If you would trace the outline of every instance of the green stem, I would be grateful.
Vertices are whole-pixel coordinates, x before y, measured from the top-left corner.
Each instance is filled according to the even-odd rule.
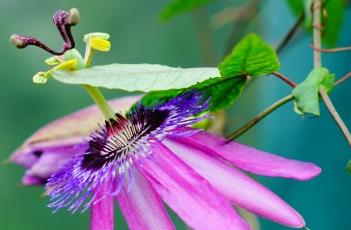
[[[298,30],[300,26],[304,19],[304,14],[305,13],[301,12],[298,18],[293,25],[279,42],[275,49],[277,54],[280,54],[281,52],[288,44],[294,36]]]
[[[289,95],[285,97],[276,102],[270,106],[260,113],[254,118],[239,129],[227,137],[228,140],[233,140],[237,138],[247,131],[263,119],[268,115],[274,111],[278,108],[290,101],[293,100],[293,96],[291,95]]]
[[[109,105],[104,97],[98,88],[86,85],[82,85],[92,98],[103,114],[106,120],[108,120],[115,117],[115,114],[111,107]]]
[[[89,94],[99,108],[100,110],[103,114],[106,120],[108,120],[115,117],[115,114],[113,110],[110,106],[105,98],[102,94],[100,90],[96,87],[91,86],[87,85],[82,85]],[[91,38],[89,38],[87,42],[84,60],[85,66],[84,64],[84,68],[86,68],[90,67],[94,52],[91,47]]]

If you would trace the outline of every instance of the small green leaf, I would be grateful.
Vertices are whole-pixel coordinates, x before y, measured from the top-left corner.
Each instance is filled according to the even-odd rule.
[[[190,87],[186,89],[177,90],[155,91],[147,93],[142,99],[142,104],[146,106],[151,106],[157,103],[162,103],[176,96],[182,92],[194,89],[198,91],[203,92],[205,97],[210,97],[209,106],[209,111],[216,111],[220,109],[224,109],[232,104],[238,99],[241,94],[244,87],[247,81],[247,76],[238,76],[236,77],[226,78],[222,77],[214,78],[206,80]]]
[[[164,7],[160,14],[160,18],[163,20],[167,20],[182,13],[187,12],[193,10],[193,9],[207,4],[214,1],[215,0],[174,0]]]
[[[277,70],[280,66],[277,55],[272,47],[261,38],[254,34],[249,34],[242,39],[234,48],[230,54],[220,63],[219,67],[222,77],[229,77],[247,75],[254,77],[270,73]]]
[[[320,115],[319,100],[319,91],[320,87],[324,87],[328,93],[333,89],[334,85],[334,74],[329,73],[328,69],[321,67],[312,70],[306,79],[300,84],[292,91],[292,96],[293,94],[295,100],[294,107],[295,111],[299,114],[307,114],[305,113],[312,114],[318,116]]]
[[[156,90],[180,89],[189,87],[197,83],[219,75],[218,69],[209,67],[203,68],[189,68],[185,69],[181,68],[176,68],[154,64],[113,64],[109,65],[97,66],[90,68],[73,71],[52,71],[53,78],[61,82],[68,84],[91,85],[89,86],[101,87],[111,89],[119,89],[127,91],[135,91],[148,92]]]

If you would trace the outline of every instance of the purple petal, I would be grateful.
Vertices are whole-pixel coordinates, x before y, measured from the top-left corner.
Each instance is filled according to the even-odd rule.
[[[114,228],[114,197],[112,196],[105,196],[105,192],[106,193],[104,189],[98,189],[98,194],[96,194],[96,199],[99,199],[99,202],[96,203],[91,205],[90,225],[90,229],[93,230],[113,230]],[[110,186],[106,183],[105,187],[106,187],[108,190]],[[100,197],[104,197],[104,198],[100,200]]]
[[[207,181],[195,172],[171,152],[165,146],[156,141],[152,147],[153,153],[150,159],[145,159],[140,161],[138,166],[156,191],[162,198],[191,228],[204,230],[209,229],[249,229],[248,225],[244,222],[238,214],[236,214],[230,203],[209,185]]]
[[[131,181],[129,186],[123,186],[121,193],[117,197],[118,202],[120,206],[122,212],[128,224],[130,230],[134,230],[138,229],[147,230],[152,230],[156,229],[169,230],[175,229],[175,228],[166,211],[159,197],[138,170],[135,170],[133,174],[133,180]]]
[[[206,149],[205,152],[211,155],[217,155],[232,163],[236,166],[246,171],[265,176],[280,177],[291,178],[299,180],[308,180],[320,174],[321,170],[319,167],[312,163],[288,159],[252,148],[253,147],[246,146],[233,141],[227,143],[225,139],[221,137],[202,131],[200,131],[193,135],[179,140],[189,145],[202,149]]]
[[[170,140],[165,140],[164,142],[169,149],[173,152],[188,164],[203,177],[224,196],[235,204],[264,217],[285,225],[292,227],[303,227],[305,224],[303,218],[292,208],[276,195],[272,192],[238,170],[231,167],[222,160],[205,153],[201,150],[186,145],[181,143]]]

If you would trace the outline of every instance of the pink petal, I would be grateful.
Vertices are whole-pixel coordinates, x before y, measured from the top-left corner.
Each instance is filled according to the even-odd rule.
[[[226,139],[203,131],[199,131],[199,132],[191,136],[179,140],[190,145],[199,148],[205,148],[207,153],[214,155],[218,155],[238,167],[244,170],[257,174],[266,176],[292,178],[299,180],[308,180],[320,174],[321,170],[319,167],[312,163],[288,159],[252,148],[253,147],[246,146],[233,141],[226,143]]]
[[[22,181],[23,185],[29,186],[32,185],[40,185],[45,184],[46,180],[42,180],[44,179],[38,177],[34,175],[32,175],[28,173],[27,173],[23,176]]]
[[[255,181],[238,170],[231,167],[222,160],[211,156],[202,152],[202,151],[175,141],[167,140],[164,142],[169,149],[188,164],[224,196],[238,206],[246,209],[264,217],[285,225],[292,227],[303,227],[305,224],[303,218],[292,208],[276,195]]]
[[[169,230],[175,229],[175,228],[166,211],[160,199],[153,189],[149,184],[143,177],[137,169],[133,174],[133,178],[129,187],[124,185],[121,192],[117,197],[118,202],[120,206],[122,212],[128,224],[130,230],[135,230],[139,229],[142,230],[152,230],[156,229]]]
[[[102,189],[98,189],[98,194],[96,194],[96,199],[99,200],[97,203],[91,205],[90,225],[90,229],[93,230],[113,230],[114,228],[114,197],[110,195],[104,197],[104,198],[100,200],[98,199],[104,195],[105,195],[105,191],[102,187]],[[106,183],[104,188],[108,189],[109,187],[110,186]]]
[[[63,117],[43,127],[26,140],[25,143],[13,153],[9,161],[23,166],[28,169],[22,181],[26,185],[34,185],[44,183],[47,178],[47,176],[53,173],[60,167],[62,163],[73,156],[82,152],[87,144],[89,133],[95,129],[98,122],[103,122],[103,116],[96,106],[91,106],[79,111]],[[115,111],[125,111],[141,97],[139,96],[131,96],[108,101]]]
[[[77,146],[68,146],[64,148],[54,149],[50,149],[46,150],[46,153],[41,156],[31,167],[31,168],[27,170],[27,173],[38,177],[44,179],[46,179],[51,175],[60,169],[62,165],[72,158],[72,156],[79,155],[83,154],[87,148],[87,144],[83,144],[85,145]]]
[[[206,180],[201,177],[171,152],[161,143],[157,142],[152,146],[153,154],[151,158],[142,160],[138,166],[156,191],[162,198],[191,228],[204,230],[211,229],[234,229],[238,230],[245,229],[249,229],[248,225],[234,211],[229,202],[210,186]]]

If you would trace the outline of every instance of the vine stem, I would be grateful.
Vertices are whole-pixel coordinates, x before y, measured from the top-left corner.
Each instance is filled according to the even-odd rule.
[[[320,52],[332,53],[336,52],[349,51],[351,50],[351,47],[341,47],[329,49],[321,48],[314,47],[312,44],[311,47],[312,48]]]
[[[335,108],[327,93],[324,88],[321,88],[319,92],[322,98],[330,113],[331,114],[341,130],[345,137],[345,138],[350,146],[351,146],[351,136],[350,132],[338,113]]]
[[[318,68],[322,66],[321,53],[319,50],[321,47],[321,10],[322,4],[320,0],[314,0],[312,9],[313,11],[313,48],[314,46],[313,53],[313,58],[314,68]]]
[[[294,88],[297,86],[297,83],[296,83],[284,75],[278,72],[272,72],[271,74],[278,77],[279,78],[289,85]]]
[[[320,52],[321,46],[321,9],[322,5],[321,0],[314,0],[313,3],[313,22],[314,26],[313,31],[313,58],[314,68],[318,68],[322,66],[321,51]],[[325,104],[331,115],[339,127],[346,139],[350,146],[351,146],[351,136],[350,132],[338,113],[335,108],[324,87],[320,87],[319,93],[321,96]]]
[[[339,85],[340,84],[350,78],[351,78],[351,71],[349,72],[342,77],[338,80],[335,82],[335,86]]]
[[[288,31],[285,35],[279,42],[278,44],[277,44],[275,49],[278,54],[284,49],[289,42],[294,36],[295,34],[298,30],[300,26],[304,19],[304,14],[302,11],[299,16],[293,25]]]
[[[215,56],[215,48],[214,48],[212,35],[208,20],[207,14],[204,8],[200,7],[193,12],[194,19],[196,26],[199,39],[202,50],[205,63],[208,66],[212,66],[216,63]]]
[[[268,115],[274,111],[288,102],[294,99],[292,95],[288,95],[279,100],[264,110],[255,117],[254,118],[239,129],[233,133],[228,136],[227,137],[228,141],[234,140],[235,139],[242,135],[244,133],[263,119]]]

